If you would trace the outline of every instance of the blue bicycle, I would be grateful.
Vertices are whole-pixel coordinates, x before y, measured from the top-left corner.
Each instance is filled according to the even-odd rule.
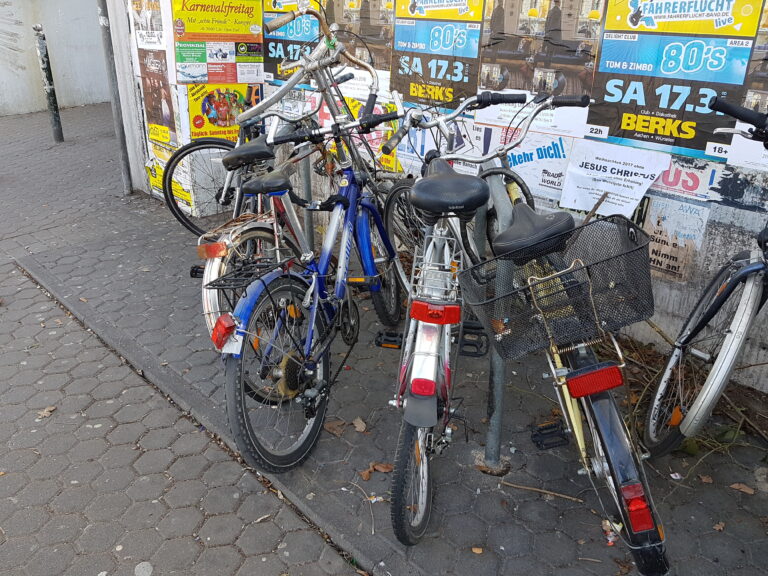
[[[217,321],[213,336],[214,342],[225,354],[227,410],[231,429],[240,453],[249,464],[271,472],[282,472],[298,466],[308,457],[320,434],[331,388],[358,338],[359,312],[350,292],[350,284],[367,289],[380,320],[391,327],[400,321],[401,298],[397,255],[387,235],[376,199],[353,167],[361,160],[350,136],[352,130],[364,132],[383,122],[399,118],[401,112],[379,115],[365,114],[357,121],[314,130],[304,130],[275,139],[275,144],[286,142],[320,144],[332,133],[336,145],[338,190],[324,202],[308,204],[293,193],[289,179],[277,171],[259,180],[259,193],[274,195],[288,194],[292,201],[311,209],[332,211],[319,258],[311,254],[277,263],[264,263],[264,270],[256,260],[252,270],[238,270],[232,278],[221,278],[223,282],[248,281],[248,286],[231,315],[225,314]],[[349,350],[332,376],[330,348],[339,332]],[[350,255],[354,244],[359,257],[362,274],[350,277]],[[333,253],[339,231],[341,239],[334,271]]]

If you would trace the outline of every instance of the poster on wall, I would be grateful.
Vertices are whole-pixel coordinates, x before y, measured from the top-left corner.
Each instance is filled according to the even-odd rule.
[[[264,38],[265,59],[264,63],[265,81],[280,81],[286,79],[293,70],[283,70],[282,64],[285,61],[296,61],[304,54],[309,54],[316,43],[320,32],[319,22],[313,16],[304,15],[270,33],[265,33]],[[264,22],[268,23],[282,15],[278,12],[270,12],[264,11]],[[267,4],[273,5],[271,0],[265,0],[265,9]]]
[[[192,139],[206,137],[218,137],[236,140],[239,128],[235,121],[236,116],[244,111],[249,106],[246,100],[247,84],[199,84],[189,86],[187,92],[188,98],[190,131]]]
[[[261,0],[196,0],[192,2],[185,0],[173,0],[173,29],[175,45],[176,79],[179,84],[226,83],[258,83],[263,81],[264,75],[262,44],[262,17]]]
[[[761,12],[751,0],[727,0],[708,2],[655,2],[648,0],[608,0],[593,95],[599,105],[590,108],[588,137],[604,139],[610,142],[693,157],[722,161],[726,156],[729,137],[712,134],[714,127],[733,126],[734,121],[709,109],[707,103],[716,96],[740,103],[745,95],[744,85]]]
[[[481,34],[484,4],[484,0],[397,0],[395,8],[395,21],[391,68],[394,72],[391,78],[391,88],[401,93],[407,102],[451,108],[458,106],[460,99],[476,94],[478,85]]]
[[[139,49],[138,53],[143,99],[148,129],[147,137],[150,141],[174,146],[178,143],[177,130],[174,118],[174,108],[168,78],[166,55],[165,50],[153,50]]]
[[[131,14],[137,47],[140,49],[164,49],[165,47],[162,17],[161,6],[161,0],[131,0]]]

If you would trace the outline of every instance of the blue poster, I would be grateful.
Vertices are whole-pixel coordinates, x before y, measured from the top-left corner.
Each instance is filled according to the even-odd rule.
[[[398,51],[440,55],[461,58],[476,58],[478,54],[481,32],[479,23],[457,22],[447,22],[424,20],[399,19],[396,21],[394,50]]]

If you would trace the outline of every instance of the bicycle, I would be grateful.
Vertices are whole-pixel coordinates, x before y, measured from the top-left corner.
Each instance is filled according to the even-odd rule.
[[[220,282],[241,282],[245,289],[232,314],[224,314],[218,319],[212,335],[215,345],[225,356],[225,386],[228,417],[238,449],[249,464],[271,472],[282,472],[300,465],[308,456],[318,439],[332,386],[357,339],[359,328],[359,313],[347,285],[363,286],[370,291],[374,306],[382,322],[393,325],[400,319],[400,290],[395,267],[397,256],[388,238],[373,195],[354,168],[357,152],[352,139],[353,130],[367,131],[381,123],[399,118],[400,111],[381,115],[365,113],[357,120],[276,137],[275,144],[286,142],[319,144],[331,135],[336,146],[338,191],[321,204],[314,202],[307,207],[332,211],[319,256],[300,261],[294,258],[263,268],[220,278]],[[349,348],[337,371],[332,375],[329,349],[338,334]],[[364,274],[356,276],[349,275],[350,253],[354,242]],[[312,9],[287,13],[273,24],[282,26],[301,13],[320,15]],[[341,239],[335,275],[330,275],[331,258],[339,231]],[[335,102],[329,101],[333,118],[340,118]],[[372,111],[376,98],[373,92],[365,107]],[[325,89],[324,78],[320,76],[319,90]],[[343,45],[337,42],[335,51],[343,51]]]
[[[768,225],[756,236],[757,248],[741,251],[730,258],[709,282],[674,342],[673,348],[651,400],[647,415],[644,436],[645,445],[653,457],[665,455],[679,447],[684,440],[699,433],[709,418],[725,388],[754,321],[768,297],[765,290],[768,250]],[[713,132],[734,134],[766,144],[768,140],[768,116],[715,97],[708,103],[711,109],[755,126],[747,132],[726,128],[718,128]]]

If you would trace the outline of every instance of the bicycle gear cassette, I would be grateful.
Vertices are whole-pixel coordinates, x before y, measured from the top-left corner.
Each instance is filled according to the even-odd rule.
[[[339,327],[342,339],[346,345],[351,346],[357,342],[359,333],[360,319],[359,310],[356,303],[348,298],[345,298],[342,304],[339,313]]]

